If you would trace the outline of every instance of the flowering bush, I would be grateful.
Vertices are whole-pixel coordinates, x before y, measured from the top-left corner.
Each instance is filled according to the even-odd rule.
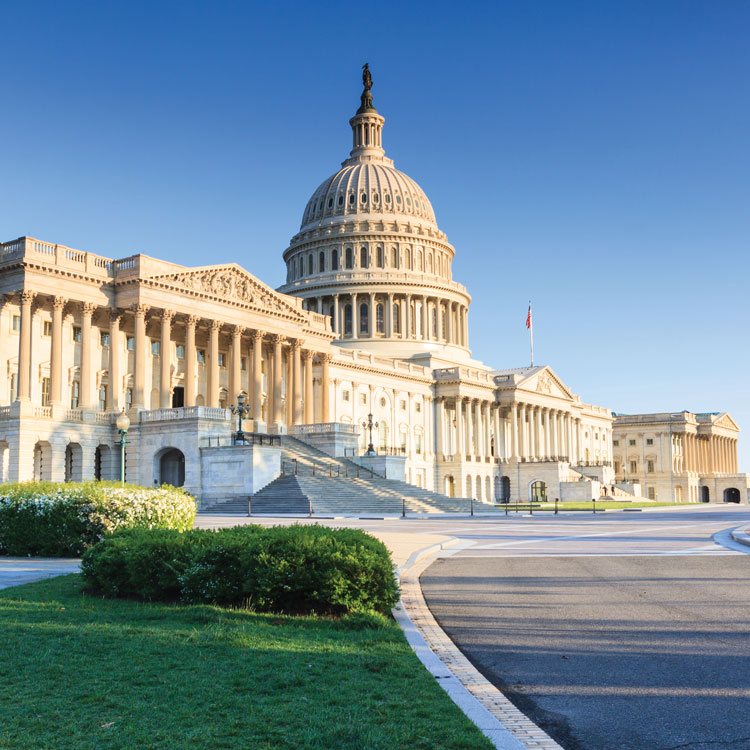
[[[196,512],[196,501],[182,489],[168,486],[147,488],[110,482],[89,481],[80,483],[35,482],[0,485],[0,554],[10,555],[77,556],[108,534],[117,530],[133,528],[186,530],[192,528]]]
[[[399,598],[389,551],[381,542],[360,530],[294,525],[287,527],[244,526],[214,531],[193,530],[185,533],[168,530],[135,530],[119,532],[106,538],[83,554],[82,571],[89,585],[108,596],[138,597],[153,600],[244,606],[263,612],[337,614],[376,611],[386,614]]]

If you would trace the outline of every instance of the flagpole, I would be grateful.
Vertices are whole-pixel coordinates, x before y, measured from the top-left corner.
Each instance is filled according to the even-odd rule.
[[[531,363],[531,367],[535,366],[534,365],[534,360],[533,337],[533,325],[531,305],[531,301],[529,301],[529,309],[527,319],[527,324],[529,329],[530,335],[530,347]]]

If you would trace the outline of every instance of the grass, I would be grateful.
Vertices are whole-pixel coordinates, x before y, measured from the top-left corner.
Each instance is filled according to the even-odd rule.
[[[339,619],[264,615],[207,606],[177,606],[102,599],[84,595],[80,575],[71,575],[0,591],[0,748],[74,749],[143,748],[364,749],[490,749],[491,744],[451,701],[417,659],[396,624],[388,618],[365,616]]]
[[[631,508],[645,508],[669,506],[680,506],[686,503],[650,501],[645,500],[643,501],[596,501],[596,510]],[[593,502],[559,502],[558,507],[559,511],[576,510],[582,510],[593,511]],[[540,505],[540,508],[545,510],[554,509],[554,503],[545,503]]]

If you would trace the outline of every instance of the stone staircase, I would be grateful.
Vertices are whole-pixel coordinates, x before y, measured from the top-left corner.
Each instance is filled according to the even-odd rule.
[[[453,498],[397,480],[384,478],[358,466],[351,460],[334,458],[290,436],[283,436],[281,441],[283,474],[252,497],[252,514],[285,515],[309,515],[311,505],[313,515],[337,515],[368,516],[401,515],[404,509],[408,515],[442,513],[470,514],[470,499]],[[247,500],[218,503],[205,509],[201,513],[230,513],[247,514]],[[500,512],[496,507],[474,501],[474,512]]]

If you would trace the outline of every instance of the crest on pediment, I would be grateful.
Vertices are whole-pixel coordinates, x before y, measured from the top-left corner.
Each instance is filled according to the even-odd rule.
[[[298,308],[289,302],[282,296],[239,267],[233,264],[226,266],[210,266],[151,277],[151,280],[204,295],[216,297],[224,301],[237,303],[257,308],[267,312],[276,312],[283,315],[291,315],[299,320],[304,317]]]
[[[530,390],[541,394],[554,396],[559,398],[570,399],[574,398],[573,394],[549,367],[542,367],[536,372],[532,372],[522,381],[516,386],[526,390]]]
[[[552,394],[552,380],[548,372],[542,372],[537,379],[536,391],[540,393]]]
[[[714,424],[717,426],[739,431],[739,427],[737,424],[731,417],[728,413],[724,413],[718,418]]]

